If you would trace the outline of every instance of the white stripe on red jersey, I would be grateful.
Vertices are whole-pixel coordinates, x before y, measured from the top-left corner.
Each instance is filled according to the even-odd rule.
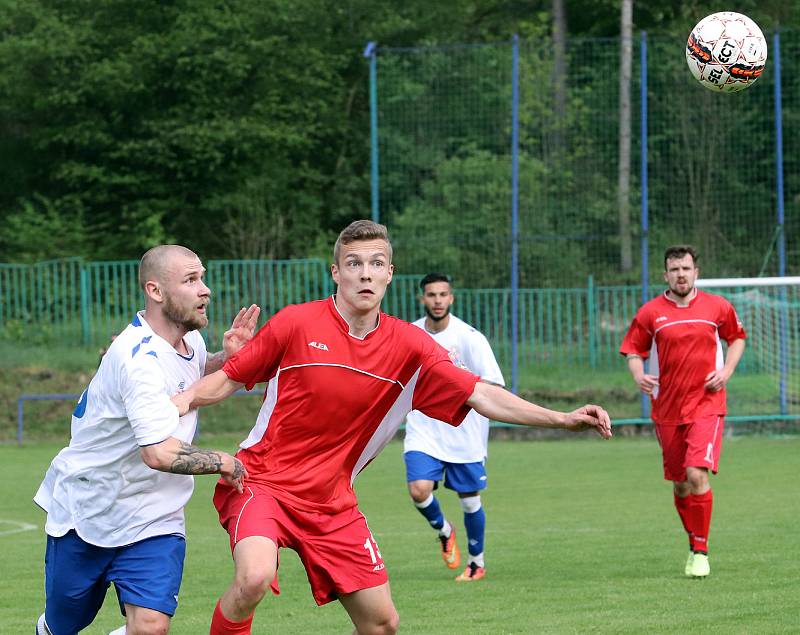
[[[458,426],[470,409],[465,404],[479,378],[453,364],[446,351],[417,327],[382,313],[377,327],[361,339],[350,335],[348,325],[336,308],[333,297],[323,301],[290,306],[273,316],[248,344],[222,367],[228,378],[251,387],[256,383],[269,382],[257,421],[237,455],[242,460],[252,480],[268,487],[274,496],[301,510],[333,514],[357,504],[351,481],[390,440],[411,408]]]
[[[650,360],[649,373],[659,377],[658,389],[652,394],[652,418],[657,424],[676,425],[692,421],[697,416],[726,414],[726,390],[715,392],[705,390],[705,378],[713,371],[722,368],[724,361],[721,339],[729,343],[747,336],[732,305],[724,297],[699,291],[687,306],[679,306],[666,293],[644,304],[637,313],[623,341],[620,351],[623,355],[634,354]]]

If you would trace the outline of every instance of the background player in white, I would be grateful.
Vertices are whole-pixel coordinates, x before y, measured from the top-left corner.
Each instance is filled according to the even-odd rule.
[[[54,458],[34,499],[47,513],[45,573],[46,608],[37,625],[37,635],[73,635],[91,623],[102,605],[109,584],[113,581],[129,634],[165,634],[176,608],[185,552],[183,509],[193,492],[193,474],[221,474],[224,480],[240,490],[246,471],[239,460],[225,453],[191,446],[197,419],[196,411],[181,417],[169,397],[187,388],[205,373],[215,371],[253,335],[260,309],[254,305],[240,311],[224,338],[223,351],[209,357],[198,329],[206,326],[210,291],[203,281],[204,266],[191,250],[177,245],[161,245],[143,254],[138,278],[145,295],[145,310],[136,313],[131,324],[115,338],[73,413],[70,444]]]
[[[489,424],[487,418],[471,409],[460,426],[453,427],[414,410],[407,416],[404,446],[404,456],[409,492],[417,509],[439,533],[443,560],[450,569],[457,569],[461,563],[455,528],[447,521],[433,492],[444,475],[444,486],[458,493],[463,512],[469,552],[467,567],[455,580],[461,582],[477,581],[485,575],[484,551],[485,515],[479,492],[487,486],[485,463],[487,455]],[[430,273],[420,281],[421,300],[426,316],[412,323],[425,331],[438,343],[446,349],[453,363],[477,375],[485,382],[504,386],[503,376],[486,336],[450,313],[454,298],[450,278],[442,273]]]
[[[457,426],[472,407],[492,419],[525,425],[564,428],[575,431],[592,429],[605,438],[611,437],[611,423],[604,409],[590,404],[569,413],[549,410],[523,400],[453,364],[443,349],[416,327],[380,312],[380,304],[393,275],[392,250],[385,226],[362,219],[345,228],[337,239],[331,271],[338,288],[335,297],[287,307],[272,317],[246,346],[217,372],[206,377],[174,399],[181,411],[222,400],[241,386],[267,382],[265,398],[255,424],[237,454],[249,473],[244,493],[218,483],[214,499],[223,525],[228,532],[235,566],[234,579],[213,611],[211,635],[250,635],[254,610],[270,587],[277,593],[278,549],[291,548],[301,556],[317,604],[340,600],[360,635],[389,635],[396,632],[399,622],[381,553],[358,505],[352,485],[356,477],[392,438],[407,413],[414,408]]]
[[[746,334],[732,305],[723,297],[700,291],[694,285],[699,272],[696,251],[690,245],[675,245],[666,249],[664,257],[664,276],[669,288],[661,295],[646,303],[639,309],[623,341],[620,351],[626,358],[632,377],[643,392],[651,396],[652,417],[662,454],[665,479],[673,482],[674,504],[689,539],[689,554],[684,568],[685,576],[700,578],[709,575],[708,542],[713,502],[709,471],[717,473],[720,458],[726,409],[726,385],[744,352]],[[647,374],[644,369],[644,361],[649,357],[651,365]],[[723,360],[722,339],[729,345]]]

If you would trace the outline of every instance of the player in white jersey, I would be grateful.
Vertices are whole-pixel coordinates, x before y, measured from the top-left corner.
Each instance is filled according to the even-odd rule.
[[[191,446],[198,416],[195,410],[181,417],[169,398],[210,372],[214,372],[253,335],[260,309],[254,305],[239,312],[224,339],[223,351],[209,356],[198,329],[206,326],[210,291],[203,281],[204,267],[195,253],[178,245],[162,245],[145,252],[140,265],[139,280],[145,294],[145,310],[137,313],[128,327],[114,339],[73,413],[70,444],[54,458],[34,499],[47,512],[45,574],[46,607],[37,624],[37,635],[73,635],[91,623],[102,605],[109,584],[113,581],[129,633],[166,633],[176,608],[185,552],[184,507],[193,492],[193,474],[221,474],[223,479],[241,490],[246,472],[239,460],[225,453]]]
[[[413,410],[407,417],[404,453],[409,491],[415,506],[439,534],[444,563],[453,570],[460,566],[460,554],[454,527],[446,520],[434,492],[444,475],[444,486],[457,492],[463,511],[469,551],[467,567],[455,580],[461,582],[477,581],[485,575],[484,551],[485,517],[479,492],[486,487],[487,479],[485,468],[489,427],[487,418],[472,409],[459,427],[452,427]],[[450,313],[454,299],[449,276],[431,272],[420,281],[421,300],[427,316],[412,323],[424,330],[448,352],[453,362],[479,376],[485,382],[504,386],[503,376],[486,337],[477,330]]]

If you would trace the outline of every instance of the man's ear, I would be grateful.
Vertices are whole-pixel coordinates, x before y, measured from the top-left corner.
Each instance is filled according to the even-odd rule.
[[[162,291],[158,282],[154,280],[150,280],[145,283],[144,288],[145,294],[148,298],[153,300],[157,302],[163,302],[163,296]]]

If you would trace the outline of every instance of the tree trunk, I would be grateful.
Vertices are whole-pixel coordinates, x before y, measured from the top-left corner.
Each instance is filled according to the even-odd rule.
[[[622,0],[621,19],[620,95],[619,116],[619,133],[618,196],[620,251],[620,264],[623,272],[629,272],[632,268],[632,244],[630,224],[630,166],[631,144],[631,93],[632,41],[632,10],[633,0]]]
[[[551,138],[551,148],[555,156],[560,158],[564,149],[564,132],[566,124],[566,91],[567,69],[566,54],[567,20],[564,4],[564,0],[552,0],[553,32],[553,52],[554,56],[553,75],[553,90],[554,97],[553,110],[554,114]]]

